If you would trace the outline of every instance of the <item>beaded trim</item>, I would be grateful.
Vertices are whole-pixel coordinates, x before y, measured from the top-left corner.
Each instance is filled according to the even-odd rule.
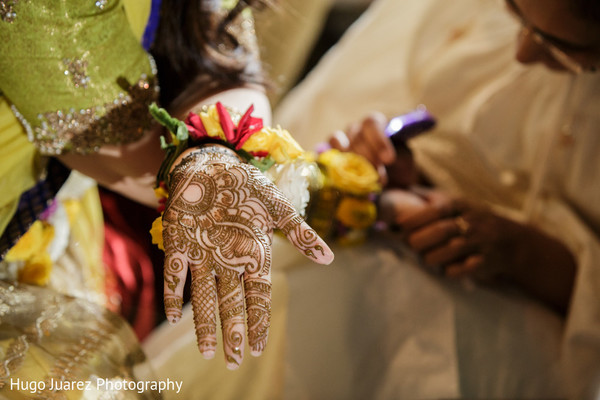
[[[95,6],[102,10],[103,10],[108,2],[108,0],[98,0],[95,2]]]
[[[0,0],[0,19],[5,22],[12,23],[15,19],[17,15],[14,9],[19,0]]]
[[[70,59],[66,58],[62,61],[65,68],[64,74],[70,76],[72,82],[76,88],[82,87],[83,88],[87,88],[90,78],[87,74],[88,61],[78,58],[74,59]]]
[[[76,110],[59,110],[38,115],[38,126],[32,127],[14,105],[10,108],[24,126],[29,138],[42,154],[53,155],[71,152],[86,154],[98,151],[103,145],[131,143],[137,140],[143,135],[144,131],[152,125],[153,119],[148,112],[148,106],[158,98],[158,88],[155,77],[148,78],[144,73],[138,82],[130,88],[127,94],[121,93],[113,102],[91,108]]]

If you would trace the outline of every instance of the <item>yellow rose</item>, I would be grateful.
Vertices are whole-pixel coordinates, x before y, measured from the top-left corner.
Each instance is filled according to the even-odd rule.
[[[275,129],[271,128],[267,128],[267,130],[272,131],[271,135],[273,136],[269,150],[270,155],[276,162],[281,163],[295,159],[303,154],[303,150],[299,144],[295,141],[288,131],[280,128]]]
[[[152,243],[157,245],[158,248],[164,251],[163,235],[162,216],[163,215],[161,215],[153,221],[152,226],[150,232],[152,239]]]
[[[362,199],[351,197],[344,197],[340,202],[336,211],[336,218],[343,224],[348,227],[358,229],[365,229],[371,226],[375,221],[377,214],[377,209],[373,202],[372,202],[367,199]]]
[[[272,157],[275,162],[280,163],[288,162],[297,158],[304,153],[302,148],[293,138],[288,131],[280,128],[275,128],[265,127],[251,136],[243,145],[242,149],[248,152],[256,152],[254,153],[266,152]]]
[[[318,162],[325,166],[327,178],[331,185],[340,190],[349,193],[360,196],[375,192],[379,192],[381,189],[378,181],[379,177],[374,167],[363,157],[357,154],[349,152],[341,152],[335,149],[331,149],[320,154],[318,158]]]

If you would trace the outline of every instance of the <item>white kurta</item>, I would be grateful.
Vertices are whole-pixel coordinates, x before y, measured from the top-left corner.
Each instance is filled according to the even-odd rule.
[[[599,131],[600,77],[589,74],[574,79],[565,74],[552,73],[539,66],[525,68],[514,61],[514,44],[518,27],[496,0],[378,0],[310,75],[281,104],[274,118],[309,149],[330,134],[376,109],[392,116],[424,104],[439,119],[435,132],[411,141],[418,162],[437,185],[487,203],[509,216],[528,221],[564,241],[577,257],[579,270],[571,308],[565,321],[538,303],[520,295],[486,289],[467,282],[451,282],[423,271],[411,255],[388,238],[378,238],[358,248],[336,248],[336,261],[329,267],[313,266],[281,241],[275,241],[274,270],[282,294],[274,298],[273,340],[263,356],[239,375],[220,370],[222,362],[205,363],[189,349],[194,344],[191,328],[187,336],[188,350],[177,352],[180,362],[163,362],[173,348],[162,348],[156,358],[158,367],[184,379],[190,391],[200,395],[214,383],[210,398],[233,398],[246,390],[246,398],[326,399],[491,398],[573,397],[590,399],[597,395],[600,362],[600,185]],[[261,364],[272,368],[268,375]],[[184,368],[173,368],[195,360]],[[229,387],[227,394],[217,387]]]

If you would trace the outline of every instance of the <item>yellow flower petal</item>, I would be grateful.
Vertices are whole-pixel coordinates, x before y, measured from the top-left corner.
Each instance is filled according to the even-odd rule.
[[[269,132],[269,131],[263,128],[263,129],[255,133],[243,144],[242,149],[248,152],[257,152],[266,151],[270,148],[272,137]]]
[[[162,216],[160,216],[154,220],[152,224],[152,226],[150,232],[152,239],[152,243],[157,245],[158,248],[164,251],[163,235]]]
[[[203,111],[198,114],[203,124],[206,131],[209,136],[214,138],[218,138],[222,140],[226,140],[225,135],[221,126],[220,121],[217,110],[215,105],[211,105],[206,111]]]
[[[300,145],[295,141],[288,131],[280,128],[275,128],[265,127],[253,135],[243,144],[242,149],[249,152],[267,152],[275,162],[280,163],[289,162],[303,155],[304,152]]]
[[[273,137],[269,151],[270,155],[276,162],[281,163],[288,162],[297,158],[303,154],[303,150],[297,142],[293,138],[288,131],[280,128],[274,129],[270,128],[273,132],[274,137]]]
[[[154,189],[154,193],[157,199],[168,198],[168,192],[162,187],[157,187],[155,188]]]

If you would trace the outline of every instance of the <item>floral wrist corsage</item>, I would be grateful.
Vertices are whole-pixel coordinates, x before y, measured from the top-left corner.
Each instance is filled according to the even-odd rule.
[[[243,114],[230,110],[219,102],[213,105],[205,106],[198,112],[191,112],[184,121],[171,117],[167,111],[154,105],[150,106],[150,113],[170,131],[170,141],[162,138],[161,146],[166,154],[157,176],[155,192],[161,204],[159,211],[163,211],[168,194],[170,170],[175,160],[187,149],[217,143],[228,147],[236,152],[242,160],[255,166],[274,182],[290,201],[300,215],[304,216],[310,195],[309,185],[317,170],[316,165],[306,159],[304,151],[288,132],[280,127],[264,127],[261,119],[252,116],[252,106]],[[162,248],[162,222],[160,216],[154,223],[151,231],[153,242]]]

